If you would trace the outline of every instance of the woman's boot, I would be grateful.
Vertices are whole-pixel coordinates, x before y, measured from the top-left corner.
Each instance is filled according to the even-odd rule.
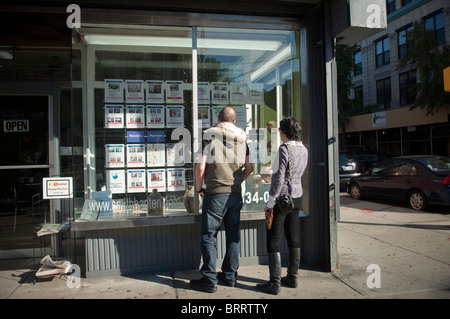
[[[300,260],[300,248],[289,248],[289,255],[287,272],[287,276],[283,277],[281,280],[282,283],[290,287],[295,288],[298,286],[298,272]]]
[[[260,291],[271,294],[278,295],[280,291],[281,279],[281,259],[280,252],[275,252],[273,253],[268,253],[270,280],[264,284],[257,284],[257,287]]]

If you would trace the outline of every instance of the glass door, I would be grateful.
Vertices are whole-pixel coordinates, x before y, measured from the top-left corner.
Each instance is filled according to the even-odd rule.
[[[33,255],[33,249],[35,242],[35,229],[47,219],[49,219],[49,210],[42,198],[42,178],[49,176],[49,157],[48,118],[49,96],[0,96],[0,107],[2,127],[0,134],[0,145],[2,145],[2,154],[0,161],[0,258],[7,258],[28,257]]]

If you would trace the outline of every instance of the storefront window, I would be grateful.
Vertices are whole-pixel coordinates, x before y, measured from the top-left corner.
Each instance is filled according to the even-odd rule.
[[[211,116],[210,124],[215,125],[218,113],[224,106],[229,105],[234,107],[238,115],[236,124],[247,132],[250,155],[250,160],[254,165],[254,173],[244,182],[243,189],[244,211],[250,212],[257,211],[263,211],[269,196],[271,165],[279,145],[277,125],[282,117],[292,115],[294,104],[299,101],[294,101],[294,92],[293,73],[300,71],[296,53],[295,32],[279,31],[205,28],[199,28],[197,33],[198,45],[198,67],[199,109]],[[210,99],[202,93],[211,92]],[[298,89],[300,83],[296,83]]]
[[[94,220],[160,216],[168,217],[200,213],[194,207],[201,207],[201,199],[194,195],[195,150],[193,141],[201,140],[203,130],[216,124],[219,111],[225,106],[233,106],[237,113],[236,125],[247,132],[251,160],[255,165],[254,173],[243,184],[244,212],[262,212],[268,198],[271,165],[279,144],[277,124],[283,117],[293,115],[295,108],[300,109],[299,79],[298,32],[292,31],[247,30],[241,29],[152,27],[140,30],[116,28],[83,28],[79,37],[85,41],[80,45],[82,73],[75,76],[81,78],[85,89],[83,125],[84,138],[83,147],[86,162],[84,172],[85,190],[83,204],[76,208],[76,218]]]

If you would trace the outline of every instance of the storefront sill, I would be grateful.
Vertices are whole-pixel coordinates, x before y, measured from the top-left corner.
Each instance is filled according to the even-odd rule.
[[[173,225],[184,224],[191,224],[195,223],[197,219],[200,220],[199,217],[192,215],[187,216],[167,217],[158,217],[136,218],[113,220],[85,221],[77,221],[72,224],[72,230],[76,232],[85,231],[100,230],[109,229],[132,228],[136,227],[157,226]]]
[[[188,216],[165,217],[157,217],[135,218],[115,220],[82,221],[78,220],[71,224],[71,230],[77,232],[109,229],[132,228],[136,227],[159,226],[189,224],[193,224],[201,221],[201,215],[186,215]],[[264,212],[253,212],[249,213],[243,212],[241,215],[241,221],[261,220],[265,218]]]
[[[257,220],[261,220],[265,219],[265,213],[263,212],[242,212],[241,215],[241,219],[239,220],[244,221]]]

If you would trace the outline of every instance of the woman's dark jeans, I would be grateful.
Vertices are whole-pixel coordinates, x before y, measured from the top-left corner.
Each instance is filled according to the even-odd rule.
[[[302,197],[294,199],[295,209],[288,212],[281,212],[275,204],[273,215],[273,220],[271,229],[267,231],[267,249],[268,253],[280,252],[280,240],[283,227],[284,226],[285,235],[289,248],[300,248],[299,231],[299,211],[302,207]]]

